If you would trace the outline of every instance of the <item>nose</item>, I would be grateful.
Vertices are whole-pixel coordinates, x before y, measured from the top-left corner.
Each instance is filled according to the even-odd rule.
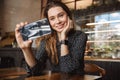
[[[56,23],[60,23],[60,19],[58,18],[56,18]]]

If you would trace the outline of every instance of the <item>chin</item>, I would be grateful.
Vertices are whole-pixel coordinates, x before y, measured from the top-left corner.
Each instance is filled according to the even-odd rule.
[[[64,29],[61,29],[57,30],[57,32],[61,33],[63,30]]]

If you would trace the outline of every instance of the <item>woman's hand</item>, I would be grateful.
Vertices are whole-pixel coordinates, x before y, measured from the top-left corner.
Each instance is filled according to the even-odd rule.
[[[15,36],[18,44],[21,49],[26,49],[31,48],[32,42],[32,40],[28,40],[24,41],[20,32],[19,29],[23,27],[27,24],[27,22],[23,23],[22,21],[21,23],[16,25],[15,32]]]
[[[65,40],[67,37],[68,32],[73,28],[73,24],[72,20],[70,20],[69,16],[66,24],[65,23],[65,28],[64,29],[61,33],[61,40]]]

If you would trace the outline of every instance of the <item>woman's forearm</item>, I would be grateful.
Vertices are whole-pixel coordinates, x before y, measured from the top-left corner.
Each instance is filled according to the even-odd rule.
[[[36,60],[34,55],[32,49],[22,49],[25,60],[30,67],[32,67],[36,64]]]
[[[68,54],[69,53],[68,46],[69,45],[61,44],[61,56],[64,56]]]

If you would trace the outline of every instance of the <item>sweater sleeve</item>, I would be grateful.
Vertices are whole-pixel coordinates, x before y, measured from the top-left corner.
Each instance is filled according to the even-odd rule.
[[[60,59],[60,67],[62,72],[67,72],[74,73],[75,71],[75,74],[77,70],[79,74],[80,73],[82,73],[78,71],[85,71],[83,70],[84,68],[84,55],[85,49],[87,38],[87,37],[84,33],[80,33],[75,35],[74,34],[74,38],[70,40],[68,47],[69,47],[69,54],[65,55],[66,56],[61,56]]]
[[[31,68],[27,65],[27,70],[30,75],[38,75],[42,74],[42,72],[45,68],[46,65],[45,64],[47,59],[47,55],[45,49],[45,41],[41,41],[40,47],[38,49],[36,53],[36,61],[37,61],[36,65]]]

